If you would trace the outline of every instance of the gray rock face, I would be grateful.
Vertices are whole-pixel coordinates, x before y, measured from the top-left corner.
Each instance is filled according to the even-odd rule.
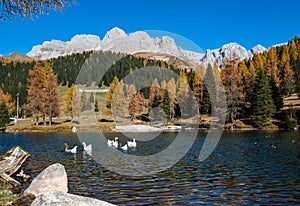
[[[74,195],[57,191],[51,191],[53,192],[48,192],[43,194],[39,196],[32,202],[31,206],[111,206],[114,204],[107,203],[107,202],[91,198]]]
[[[95,35],[77,35],[72,38],[71,41],[65,42],[57,40],[46,41],[41,45],[37,45],[33,47],[31,51],[26,54],[32,58],[44,60],[47,59],[74,53],[79,52],[94,50],[99,50],[108,51],[119,52],[127,54],[132,54],[143,51],[150,52],[171,54],[177,56],[181,56],[197,62],[203,57],[204,54],[185,50],[178,46],[176,44],[173,38],[166,36],[161,37],[163,38],[154,38],[150,37],[148,33],[142,31],[138,31],[130,34],[126,34],[122,29],[115,27],[106,33],[106,34],[101,42],[99,37]]]
[[[185,58],[193,61],[199,64],[203,63],[205,65],[211,64],[215,61],[217,62],[220,68],[222,68],[224,59],[232,57],[234,52],[239,56],[240,60],[247,58],[252,58],[254,54],[267,50],[264,46],[258,45],[249,50],[236,43],[232,43],[226,44],[219,48],[212,50],[208,49],[205,54],[191,51],[185,50],[180,47],[175,43],[174,39],[168,36],[164,36],[161,38],[157,37],[153,38],[147,33],[143,31],[138,31],[127,35],[122,29],[115,27],[106,33],[106,34],[101,42],[99,37],[95,35],[77,35],[72,38],[71,41],[63,42],[58,40],[46,41],[41,45],[34,46],[31,51],[27,53],[29,57],[42,60],[79,52],[94,50],[98,50],[118,52],[129,54],[133,54],[139,52],[162,53]]]
[[[38,45],[34,46],[33,47],[31,51],[27,53],[27,57],[28,56],[32,58],[44,60],[46,59],[55,58],[59,56],[63,56],[69,54],[86,51],[95,50],[99,50],[100,48],[100,39],[98,36],[94,35],[88,35],[82,34],[84,35],[75,35],[71,40],[71,41],[64,42],[59,40],[45,41],[42,45]]]
[[[33,195],[36,197],[46,192],[53,191],[69,192],[68,191],[68,184],[67,175],[64,166],[58,163],[51,165],[44,170],[33,180],[31,184],[24,192],[25,195],[29,195],[27,194]]]
[[[258,45],[247,51],[244,47],[236,43],[230,43],[224,45],[220,48],[212,50],[207,50],[205,56],[200,60],[204,65],[213,64],[215,60],[221,69],[222,69],[225,58],[229,58],[233,57],[234,52],[239,57],[240,61],[247,58],[252,58],[255,53],[260,53],[268,49],[260,45]]]
[[[259,44],[255,46],[251,49],[251,52],[253,55],[257,53],[262,53],[267,50],[266,48]]]

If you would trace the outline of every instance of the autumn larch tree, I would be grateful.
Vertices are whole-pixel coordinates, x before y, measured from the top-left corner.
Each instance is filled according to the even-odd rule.
[[[80,114],[81,108],[81,101],[80,94],[75,85],[73,83],[66,93],[64,97],[64,108],[65,114],[69,114],[71,116],[71,120],[73,121],[75,116],[77,116]]]
[[[43,113],[44,117],[44,119],[47,114],[49,118],[49,125],[53,124],[52,123],[52,118],[54,117],[58,117],[60,113],[60,99],[58,90],[57,79],[57,75],[54,74],[52,67],[51,68],[49,64],[46,64],[43,68],[45,82],[44,83],[44,92],[43,99],[44,97],[45,107]]]
[[[112,100],[113,93],[116,87],[118,86],[119,82],[118,78],[119,77],[115,76],[112,82],[111,82],[109,90],[106,96],[106,107],[107,113],[111,114]]]
[[[189,97],[189,87],[187,75],[182,70],[180,73],[180,77],[177,83],[177,95],[176,95],[178,103],[179,103],[181,114],[181,116],[183,116],[187,115],[189,107],[191,102],[188,101]]]
[[[117,121],[116,117],[122,118],[125,117],[127,108],[128,108],[128,103],[124,93],[124,85],[122,80],[113,91],[112,102],[112,110],[114,121]]]
[[[0,87],[0,102],[2,102],[3,101],[8,109],[8,112],[11,113],[13,112],[15,107],[10,94],[6,93],[5,95],[3,91]]]
[[[227,100],[227,104],[229,120],[233,124],[238,114],[240,114],[242,107],[244,103],[244,96],[243,92],[244,88],[243,89],[242,75],[241,71],[238,66],[239,57],[238,57],[235,52],[231,58],[225,58],[224,63],[224,67],[221,74],[222,79],[226,94]]]
[[[157,78],[155,78],[150,88],[150,92],[149,96],[148,103],[150,109],[152,108],[159,107],[161,104],[163,99],[162,90],[158,82]]]
[[[136,117],[136,115],[143,111],[144,107],[144,99],[141,93],[139,92],[137,92],[131,99],[129,103],[129,114],[131,115],[131,119],[134,120]]]
[[[200,114],[201,112],[201,101],[203,101],[203,97],[204,85],[200,75],[199,72],[196,71],[193,76],[192,81],[192,86],[193,92],[197,101],[197,105],[195,105],[198,109]]]
[[[130,84],[127,90],[127,99],[129,103],[133,97],[136,93],[136,88],[134,84]]]
[[[28,95],[27,97],[28,109],[31,113],[35,120],[36,125],[38,125],[39,121],[39,117],[45,110],[45,103],[46,105],[45,98],[46,94],[45,89],[45,77],[43,68],[41,65],[37,64],[33,69],[29,71],[28,88]]]

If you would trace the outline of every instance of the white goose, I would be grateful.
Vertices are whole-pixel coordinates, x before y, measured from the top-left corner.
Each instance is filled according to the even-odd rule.
[[[92,144],[86,145],[86,143],[84,142],[82,142],[83,148],[84,146],[84,151],[89,155],[91,156],[92,154]]]
[[[120,148],[125,151],[129,150],[128,149],[128,145],[126,144],[121,147]]]
[[[113,146],[114,140],[112,140],[108,139],[107,142],[108,147],[109,146]]]
[[[118,146],[118,137],[115,137],[115,139],[113,143],[113,146],[116,148],[118,148],[119,144]]]
[[[134,137],[133,141],[127,141],[128,148],[129,147],[137,147],[137,143]]]
[[[77,152],[77,146],[72,147],[74,148],[69,148],[68,144],[66,142],[65,144],[65,152],[76,154]]]

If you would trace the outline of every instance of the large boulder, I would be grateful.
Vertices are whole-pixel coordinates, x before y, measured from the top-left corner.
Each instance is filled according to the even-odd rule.
[[[70,194],[58,191],[50,191],[52,192],[47,192],[39,196],[32,202],[31,206],[50,206],[48,205],[55,206],[110,206],[114,205],[107,202],[91,198]]]
[[[36,197],[41,194],[51,191],[55,191],[68,192],[68,183],[67,174],[63,165],[62,165],[58,163],[51,165],[45,169],[33,180],[31,184],[24,192],[25,195],[33,195]]]

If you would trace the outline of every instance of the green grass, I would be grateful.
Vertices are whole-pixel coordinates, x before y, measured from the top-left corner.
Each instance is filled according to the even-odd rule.
[[[21,197],[20,195],[12,194],[14,193],[9,190],[5,189],[0,185],[0,206],[4,205],[9,202],[14,202],[20,199]]]

